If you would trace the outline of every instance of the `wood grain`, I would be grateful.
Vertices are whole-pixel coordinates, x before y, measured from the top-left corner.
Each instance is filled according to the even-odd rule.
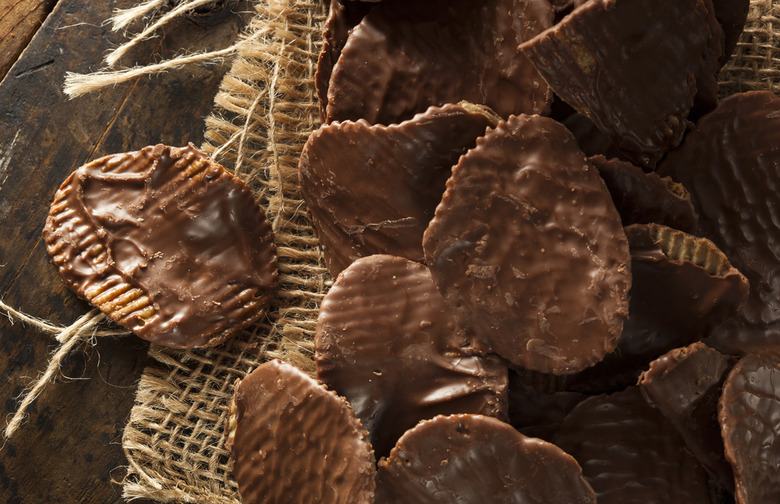
[[[0,81],[5,76],[12,65],[27,45],[46,17],[51,11],[58,0],[7,0],[0,3]]]
[[[0,85],[0,300],[23,311],[67,326],[90,308],[64,287],[48,257],[40,236],[53,194],[69,173],[85,162],[109,153],[133,150],[155,143],[179,145],[202,142],[203,118],[209,111],[220,81],[230,62],[207,66],[196,65],[159,76],[145,77],[69,101],[61,91],[65,71],[84,72],[101,68],[101,57],[123,40],[103,23],[115,7],[127,7],[132,1],[60,0]],[[71,356],[62,367],[61,377],[46,389],[33,406],[26,424],[0,449],[0,503],[122,503],[120,482],[126,462],[121,447],[121,435],[133,403],[136,384],[146,362],[147,344],[133,336],[102,339]],[[219,11],[197,13],[170,25],[162,36],[145,42],[121,60],[125,64],[157,62],[180,52],[184,48],[207,50],[222,48],[234,41],[252,13],[248,2],[221,2]],[[56,345],[50,336],[0,317],[0,388],[3,411],[7,419],[17,409],[17,398],[25,386],[43,369]]]

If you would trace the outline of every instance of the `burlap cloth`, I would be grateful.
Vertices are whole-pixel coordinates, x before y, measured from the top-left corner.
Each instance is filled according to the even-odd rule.
[[[242,47],[216,98],[212,115],[206,119],[206,151],[214,154],[223,165],[235,171],[254,191],[272,221],[278,249],[281,290],[263,323],[220,348],[202,351],[173,351],[154,346],[148,352],[154,362],[145,369],[139,384],[134,408],[124,432],[123,443],[129,466],[123,489],[125,498],[149,498],[167,502],[232,503],[241,502],[221,438],[235,379],[242,378],[264,360],[279,357],[313,373],[313,336],[319,304],[331,281],[326,271],[297,186],[297,165],[300,152],[310,132],[318,126],[318,107],[313,81],[328,2],[312,0],[261,0],[257,13],[244,36],[255,41]],[[780,0],[755,0],[752,4],[747,26],[733,58],[721,73],[722,94],[758,89],[780,92]]]

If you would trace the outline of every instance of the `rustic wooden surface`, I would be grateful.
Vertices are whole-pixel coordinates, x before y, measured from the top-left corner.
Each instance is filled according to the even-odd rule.
[[[27,45],[42,23],[45,18],[55,5],[57,0],[5,0],[0,2],[0,80],[5,75]]]
[[[127,0],[0,0],[0,47],[0,117],[0,300],[25,312],[66,326],[89,309],[64,287],[49,260],[40,237],[51,199],[58,185],[80,164],[109,153],[133,150],[155,143],[179,145],[202,142],[203,118],[211,108],[214,94],[229,62],[210,66],[196,65],[154,77],[145,77],[69,101],[61,90],[65,71],[84,72],[101,68],[101,57],[123,39],[104,22],[114,8],[133,4]],[[131,409],[137,382],[146,362],[147,344],[132,336],[100,339],[95,346],[85,346],[66,361],[56,382],[48,387],[32,407],[25,425],[0,449],[0,503],[121,503],[121,484],[126,462],[121,447],[121,434]],[[184,48],[204,50],[229,46],[251,15],[251,2],[222,2],[215,11],[195,13],[168,26],[163,35],[145,42],[126,56],[122,63],[149,63],[177,54]],[[10,419],[25,386],[43,369],[56,345],[51,336],[0,317],[0,395],[5,420]]]

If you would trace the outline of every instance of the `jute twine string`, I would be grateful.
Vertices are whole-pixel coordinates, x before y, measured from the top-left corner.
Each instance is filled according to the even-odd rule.
[[[94,309],[84,315],[68,326],[57,326],[38,318],[20,312],[0,301],[0,309],[4,310],[12,324],[16,319],[35,328],[42,332],[54,335],[59,345],[50,358],[46,368],[22,394],[20,404],[17,410],[8,422],[3,432],[4,439],[8,440],[18,429],[22,424],[29,408],[47,385],[54,380],[64,360],[74,349],[78,345],[86,340],[100,336],[117,336],[130,334],[126,331],[104,330],[99,332],[96,328],[99,324],[107,322],[108,318],[98,310]]]
[[[168,0],[148,0],[148,1],[126,9],[117,9],[111,19],[112,31],[118,31],[126,28],[135,21],[142,18],[148,14],[155,12],[168,2]]]
[[[214,3],[214,0],[193,0],[179,4],[172,10],[166,13],[128,41],[112,51],[104,58],[109,67],[113,67],[124,54],[138,43],[150,37],[158,30],[170,21],[177,18],[182,14],[205,5]],[[116,28],[117,23],[115,20],[112,25]]]
[[[236,53],[241,43],[246,43],[247,39],[223,49],[207,52],[184,55],[154,64],[119,70],[102,70],[86,74],[66,72],[63,90],[71,99],[110,85],[115,85],[145,75],[157,74],[193,63],[215,61]],[[121,57],[140,42],[151,37],[168,23],[198,8],[216,4],[220,0],[179,0],[173,3],[173,8],[156,19],[152,16],[148,24],[128,41],[124,43],[106,55],[104,59],[109,68],[113,68]],[[124,29],[134,22],[147,17],[151,13],[161,12],[163,5],[168,4],[168,0],[151,0],[131,8],[117,10],[111,19],[113,31]]]
[[[4,440],[8,440],[22,424],[29,408],[48,384],[53,381],[66,357],[81,343],[90,340],[94,343],[96,336],[122,336],[130,334],[125,330],[96,330],[97,325],[109,322],[109,319],[98,310],[93,310],[81,317],[70,326],[59,326],[34,316],[26,314],[0,301],[0,308],[7,316],[12,323],[18,320],[44,333],[53,335],[60,346],[53,352],[45,369],[21,394],[19,406],[8,422],[2,433]],[[73,97],[83,93],[145,74],[158,72],[199,61],[209,61],[226,56],[235,52],[238,44],[222,50],[207,53],[184,56],[158,64],[116,72],[112,75],[106,72],[99,72],[90,76],[70,74],[72,83],[66,86],[66,92]],[[174,3],[175,8],[142,30],[143,37],[135,37],[122,47],[126,46],[125,51],[172,19],[188,12],[197,7],[216,2],[213,0],[185,0]],[[129,9],[116,11],[112,20],[115,30],[125,27],[153,11],[159,10],[169,0],[153,0]]]

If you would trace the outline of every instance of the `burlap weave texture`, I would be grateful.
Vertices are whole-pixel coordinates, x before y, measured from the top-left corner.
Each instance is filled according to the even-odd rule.
[[[720,78],[720,96],[725,96],[738,92],[757,90],[769,90],[780,95],[780,0],[752,0],[745,28],[733,56],[721,71]]]
[[[222,433],[235,380],[241,378],[263,361],[278,357],[313,373],[313,335],[320,301],[330,281],[297,188],[297,166],[302,146],[319,121],[313,80],[327,6],[315,0],[270,0],[259,4],[246,36],[254,41],[244,45],[220,88],[212,115],[206,119],[206,142],[203,148],[248,184],[272,221],[278,253],[281,289],[264,322],[215,350],[173,351],[152,345],[149,355],[154,361],[143,373],[122,442],[130,465],[124,483],[125,498],[145,497],[168,502],[239,503],[236,483],[231,476],[228,455],[223,446]]]
[[[149,353],[155,362],[146,369],[139,384],[135,404],[122,442],[130,465],[123,490],[126,498],[149,498],[167,502],[240,503],[222,436],[234,382],[268,359],[279,357],[313,373],[313,338],[319,304],[330,283],[297,186],[297,166],[300,152],[311,131],[319,125],[316,97],[313,80],[328,2],[313,0],[261,0],[246,37],[255,41],[242,47],[215,100],[214,112],[206,121],[206,150],[250,185],[272,221],[278,247],[281,290],[264,323],[215,350],[177,352],[153,346]],[[746,30],[733,57],[721,73],[721,95],[756,89],[780,90],[780,0],[753,0]]]

